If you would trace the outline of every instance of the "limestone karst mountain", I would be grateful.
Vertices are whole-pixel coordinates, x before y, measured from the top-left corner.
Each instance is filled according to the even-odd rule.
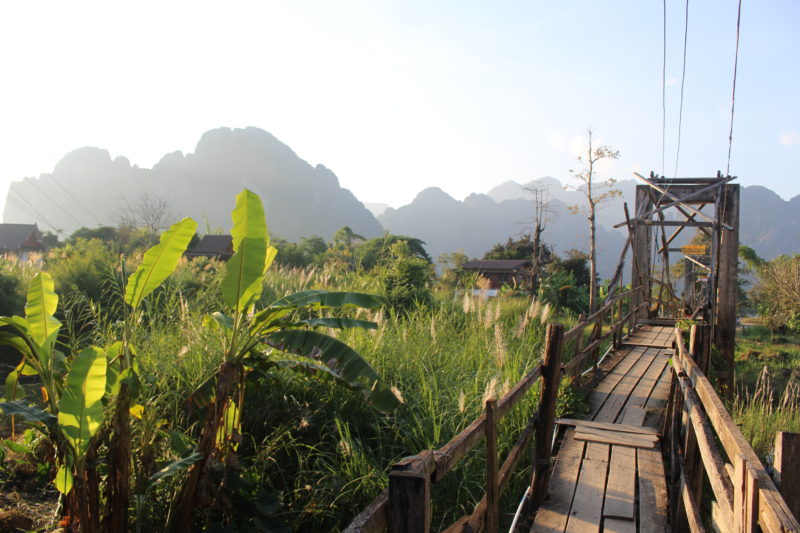
[[[412,203],[397,209],[388,209],[378,219],[389,232],[417,236],[426,242],[429,254],[435,258],[439,253],[462,249],[470,257],[480,257],[495,243],[520,235],[531,228],[532,208],[530,198],[512,198],[498,202],[486,194],[472,194],[462,201],[456,200],[438,188],[429,188],[421,192]],[[584,218],[570,213],[562,200],[552,199],[551,204],[553,215],[546,226],[545,239],[559,254],[571,249],[587,250],[588,246],[586,223]],[[618,260],[619,252],[625,241],[625,235],[617,231],[609,231],[601,226],[598,230],[598,245],[599,271],[601,276],[610,276]]]
[[[253,128],[240,129],[220,128],[204,133],[192,154],[177,152],[165,155],[151,170],[134,166],[123,156],[112,160],[106,149],[81,148],[66,155],[51,173],[13,183],[10,188],[3,216],[7,222],[39,222],[43,230],[51,230],[50,223],[67,235],[79,227],[115,223],[126,204],[136,206],[144,194],[169,202],[169,210],[176,216],[191,216],[199,222],[201,230],[206,228],[228,230],[231,224],[230,213],[236,193],[246,186],[264,198],[270,232],[293,241],[303,236],[316,235],[329,239],[338,228],[348,225],[357,233],[369,237],[380,236],[382,229],[376,219],[350,191],[341,187],[335,174],[322,165],[312,166],[300,158],[286,145],[264,130]]]
[[[66,236],[79,227],[115,224],[128,206],[135,206],[145,196],[166,201],[173,216],[191,216],[199,222],[201,230],[228,230],[234,195],[246,186],[264,198],[271,234],[293,241],[305,236],[318,235],[329,241],[336,230],[346,225],[365,237],[379,236],[383,230],[416,237],[426,242],[429,255],[462,250],[472,257],[480,257],[494,244],[522,234],[530,228],[533,210],[530,193],[524,188],[534,186],[548,190],[551,214],[544,238],[559,254],[573,248],[588,249],[586,219],[570,212],[567,206],[586,203],[580,192],[565,189],[560,181],[548,176],[522,184],[509,180],[483,194],[472,194],[460,202],[436,187],[423,190],[410,204],[394,209],[384,204],[363,204],[348,190],[341,187],[335,173],[321,165],[313,167],[295,154],[289,147],[264,130],[219,128],[204,134],[191,154],[176,152],[166,155],[151,169],[137,167],[123,157],[112,159],[106,149],[82,148],[65,155],[52,172],[11,184],[2,217],[6,222],[25,223],[37,222],[42,230],[61,229]],[[742,188],[740,240],[766,258],[800,252],[800,195],[787,202],[770,190],[759,185]],[[613,225],[623,220],[622,205],[626,200],[632,209],[636,180],[620,180],[616,185],[623,195],[612,199],[598,213],[598,255],[600,276],[610,276],[626,236],[625,229],[613,229]],[[683,245],[692,235],[688,233],[674,242]]]

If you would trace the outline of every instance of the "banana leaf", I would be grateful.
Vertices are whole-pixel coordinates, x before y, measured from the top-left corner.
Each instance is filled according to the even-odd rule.
[[[173,272],[192,238],[197,227],[197,223],[189,218],[185,218],[174,224],[160,236],[159,244],[152,247],[145,253],[142,263],[128,279],[125,289],[125,301],[134,309]]]
[[[53,346],[61,323],[53,316],[58,306],[58,297],[54,291],[54,282],[47,272],[39,272],[34,276],[29,285],[25,310],[31,338],[41,347]]]
[[[58,405],[58,424],[63,434],[74,450],[76,463],[81,463],[88,449],[90,440],[98,430],[103,420],[103,408],[102,399],[106,392],[107,366],[106,352],[96,347],[89,347],[76,356],[66,380],[66,385]]]
[[[365,391],[368,400],[376,409],[386,412],[394,410],[401,402],[395,393],[383,383],[377,373],[362,356],[349,346],[335,338],[314,331],[302,330],[285,330],[268,334],[266,338],[269,345],[284,351],[297,354],[323,363],[333,371],[333,375],[345,382],[350,386]]]
[[[323,290],[307,290],[291,294],[275,301],[269,306],[270,308],[285,307],[292,307],[296,308],[303,307],[321,308],[326,307],[345,307],[366,308],[371,309],[380,307],[385,303],[384,299],[379,296],[361,293],[349,292],[331,292]]]
[[[269,257],[267,252],[269,240],[263,206],[258,195],[246,189],[237,195],[235,208],[232,213],[233,225],[231,232],[234,254],[227,262],[224,276],[220,286],[224,302],[237,312],[243,311],[260,297],[262,289],[262,282]]]

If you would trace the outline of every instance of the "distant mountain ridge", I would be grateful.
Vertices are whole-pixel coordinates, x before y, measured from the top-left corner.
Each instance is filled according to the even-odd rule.
[[[548,176],[523,184],[509,180],[482,194],[472,194],[460,202],[435,186],[421,191],[410,204],[394,209],[379,203],[363,204],[350,191],[341,187],[335,174],[322,165],[311,166],[271,134],[258,128],[233,129],[220,128],[204,133],[192,154],[174,152],[166,155],[151,169],[137,167],[123,157],[112,159],[106,149],[82,148],[69,153],[56,165],[53,172],[11,184],[3,215],[3,221],[21,223],[37,222],[44,231],[51,224],[68,234],[80,227],[116,223],[122,198],[133,204],[145,193],[168,200],[175,215],[195,217],[202,228],[229,230],[235,194],[246,186],[264,199],[270,233],[292,241],[315,234],[330,241],[336,230],[346,225],[367,238],[378,236],[384,231],[413,236],[423,240],[430,255],[462,250],[471,257],[480,257],[495,244],[530,230],[533,208],[528,186],[547,189],[552,213],[543,237],[559,254],[573,248],[588,250],[586,218],[570,213],[568,206],[586,204],[582,193],[565,189],[560,181]],[[783,253],[800,253],[800,195],[787,201],[763,186],[742,187],[740,240],[768,259]],[[600,276],[610,276],[627,235],[626,229],[613,229],[613,225],[623,220],[623,201],[633,209],[636,180],[620,180],[615,186],[623,195],[607,202],[598,212],[598,252]],[[679,246],[693,236],[689,230],[674,242]]]
[[[151,170],[132,166],[124,156],[112,160],[106,149],[82,148],[69,153],[58,163],[52,173],[12,183],[3,214],[4,221],[30,222],[38,221],[43,229],[50,229],[41,219],[41,214],[51,224],[69,234],[80,226],[114,224],[123,199],[133,204],[145,193],[168,200],[172,211],[179,216],[192,216],[204,227],[227,230],[231,227],[230,213],[237,193],[246,187],[259,194],[264,201],[270,233],[294,241],[304,236],[318,235],[330,240],[337,229],[346,225],[367,238],[382,234],[382,228],[376,219],[350,191],[341,187],[335,174],[321,164],[313,167],[299,157],[286,145],[264,130],[250,127],[243,129],[221,128],[209,131],[202,136],[193,154],[175,152],[165,155]]]
[[[440,189],[433,187],[424,190],[408,205],[395,209],[389,208],[378,218],[384,228],[392,233],[417,236],[423,240],[430,255],[435,258],[439,253],[461,250],[471,257],[480,257],[496,243],[505,241],[510,237],[517,237],[531,229],[532,206],[530,198],[509,198],[498,202],[488,194],[472,194],[462,201],[456,200]],[[584,217],[570,213],[565,203],[554,198],[551,202],[553,214],[547,224],[544,237],[557,253],[563,253],[570,249],[588,250],[587,225]],[[598,227],[598,264],[601,275],[611,275],[626,237],[620,232]]]

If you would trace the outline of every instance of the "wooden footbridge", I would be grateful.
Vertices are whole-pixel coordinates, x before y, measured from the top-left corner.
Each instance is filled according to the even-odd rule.
[[[473,511],[445,529],[449,532],[501,531],[528,532],[661,532],[668,531],[777,532],[800,531],[796,516],[800,501],[786,500],[728,413],[718,393],[729,394],[732,388],[738,237],[738,185],[730,184],[732,177],[664,179],[653,175],[637,188],[635,215],[625,214],[629,236],[606,299],[598,309],[567,332],[560,324],[548,324],[543,359],[501,399],[487,401],[484,413],[440,450],[427,450],[392,465],[388,487],[345,530],[350,533],[431,531],[431,490],[470,451],[485,439],[486,463],[486,493]],[[500,465],[497,424],[540,381],[539,405]],[[588,414],[580,419],[555,419],[556,396],[561,379],[582,377],[588,384]],[[530,483],[517,510],[500,508],[500,497],[523,458],[533,467]],[[669,277],[669,251],[686,253],[685,262],[699,268],[686,269],[684,292],[681,299]],[[705,248],[669,248],[685,227],[697,228],[708,236]],[[728,365],[709,380],[712,345]],[[628,252],[632,250],[631,289],[624,289],[622,272]],[[799,478],[797,465],[790,471],[776,460],[776,472]],[[693,318],[689,332],[676,327],[676,319]],[[675,228],[668,238],[665,227]],[[660,261],[661,276],[654,273]]]

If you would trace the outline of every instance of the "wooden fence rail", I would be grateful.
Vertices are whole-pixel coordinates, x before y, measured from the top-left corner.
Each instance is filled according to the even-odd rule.
[[[533,472],[528,504],[533,508],[546,493],[549,471],[546,467],[552,453],[551,442],[555,424],[556,395],[562,375],[574,376],[587,367],[596,366],[599,349],[611,338],[616,346],[626,327],[631,332],[636,311],[647,305],[646,301],[631,309],[623,316],[625,305],[640,289],[622,291],[621,276],[609,296],[600,308],[565,333],[562,324],[548,324],[543,361],[532,369],[501,399],[488,401],[482,414],[444,446],[434,451],[428,450],[402,460],[391,467],[388,487],[346,527],[345,533],[375,533],[387,531],[393,533],[430,532],[431,506],[431,485],[441,481],[484,437],[487,442],[487,491],[472,513],[461,518],[445,530],[452,533],[485,530],[491,533],[497,531],[499,519],[499,500],[516,467],[533,440]],[[540,379],[542,379],[539,407],[517,438],[502,464],[498,465],[497,425]],[[565,344],[573,340],[573,356],[562,366]],[[593,327],[587,346],[582,346],[585,328]]]
[[[676,356],[672,358],[674,386],[670,404],[670,454],[678,471],[673,477],[673,531],[706,531],[700,519],[701,492],[704,477],[709,481],[714,498],[711,508],[712,521],[715,528],[724,533],[754,532],[760,530],[769,533],[800,532],[800,526],[757,456],[733,420],[697,361],[708,362],[708,343],[702,342],[709,334],[701,330],[702,326],[694,325],[692,333],[692,351],[686,348],[680,328],[675,329]]]

